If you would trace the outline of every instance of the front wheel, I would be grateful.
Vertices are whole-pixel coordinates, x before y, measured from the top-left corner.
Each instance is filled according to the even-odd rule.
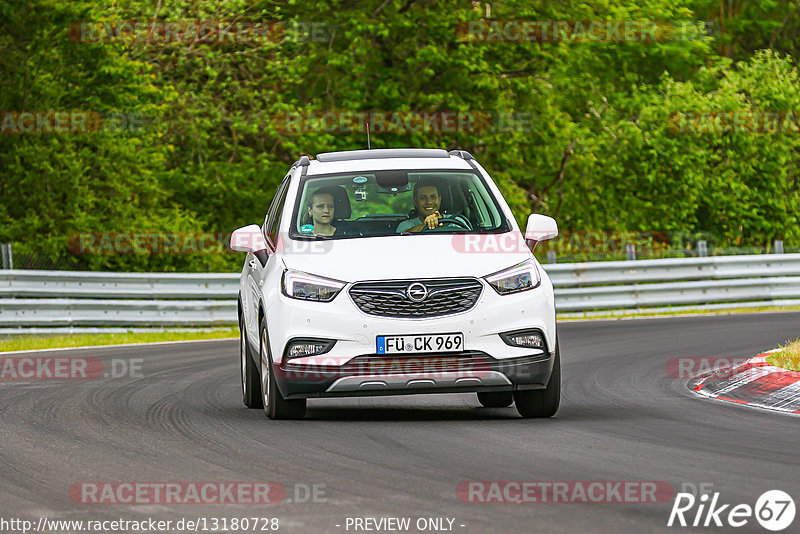
[[[546,389],[536,390],[525,390],[515,391],[513,394],[516,407],[520,415],[525,418],[541,418],[552,417],[557,412],[560,402],[560,386],[561,382],[560,373],[560,349],[557,341],[552,373]]]
[[[240,338],[240,367],[243,403],[249,408],[262,408],[261,380],[258,367],[255,363],[248,348],[247,339],[243,318],[240,316],[239,320]]]
[[[306,399],[287,400],[282,397],[276,383],[268,342],[266,326],[266,322],[263,317],[261,321],[260,352],[261,378],[263,405],[266,416],[271,419],[301,419],[305,416],[306,408]]]

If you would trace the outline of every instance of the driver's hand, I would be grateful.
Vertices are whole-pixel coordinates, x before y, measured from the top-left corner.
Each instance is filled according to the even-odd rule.
[[[426,226],[430,229],[432,229],[442,225],[442,223],[439,223],[439,219],[442,215],[437,211],[425,218],[423,225]]]

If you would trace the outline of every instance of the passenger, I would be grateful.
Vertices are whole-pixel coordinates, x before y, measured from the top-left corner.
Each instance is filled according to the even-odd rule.
[[[334,218],[335,210],[334,195],[321,189],[320,189],[311,195],[310,199],[307,206],[307,212],[303,221],[303,225],[313,225],[312,235],[333,236],[338,229],[332,225]]]
[[[423,179],[416,183],[413,190],[413,195],[416,217],[410,218],[399,223],[396,230],[398,233],[407,231],[414,232],[419,232],[425,227],[432,229],[443,225],[438,221],[442,216],[439,211],[441,202],[441,198],[438,187],[433,181]]]

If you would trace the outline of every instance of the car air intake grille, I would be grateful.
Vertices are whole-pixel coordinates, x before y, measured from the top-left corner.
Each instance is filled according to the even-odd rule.
[[[443,279],[366,282],[355,283],[349,292],[356,305],[364,312],[371,315],[390,317],[413,318],[435,317],[463,312],[472,308],[476,303],[484,286],[476,279],[470,278]]]

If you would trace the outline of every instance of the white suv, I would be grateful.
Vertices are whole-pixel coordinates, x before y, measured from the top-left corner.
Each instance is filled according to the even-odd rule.
[[[559,409],[560,369],[552,283],[531,252],[536,242],[558,236],[557,223],[550,217],[531,214],[523,236],[505,200],[488,174],[468,152],[430,149],[377,149],[324,153],[311,160],[304,155],[291,168],[276,192],[262,227],[251,225],[233,231],[230,248],[247,253],[241,276],[239,302],[241,376],[244,404],[251,408],[263,407],[268,417],[278,419],[304,417],[307,398],[380,395],[474,392],[485,407],[506,407],[514,403],[522,417],[550,417]]]

